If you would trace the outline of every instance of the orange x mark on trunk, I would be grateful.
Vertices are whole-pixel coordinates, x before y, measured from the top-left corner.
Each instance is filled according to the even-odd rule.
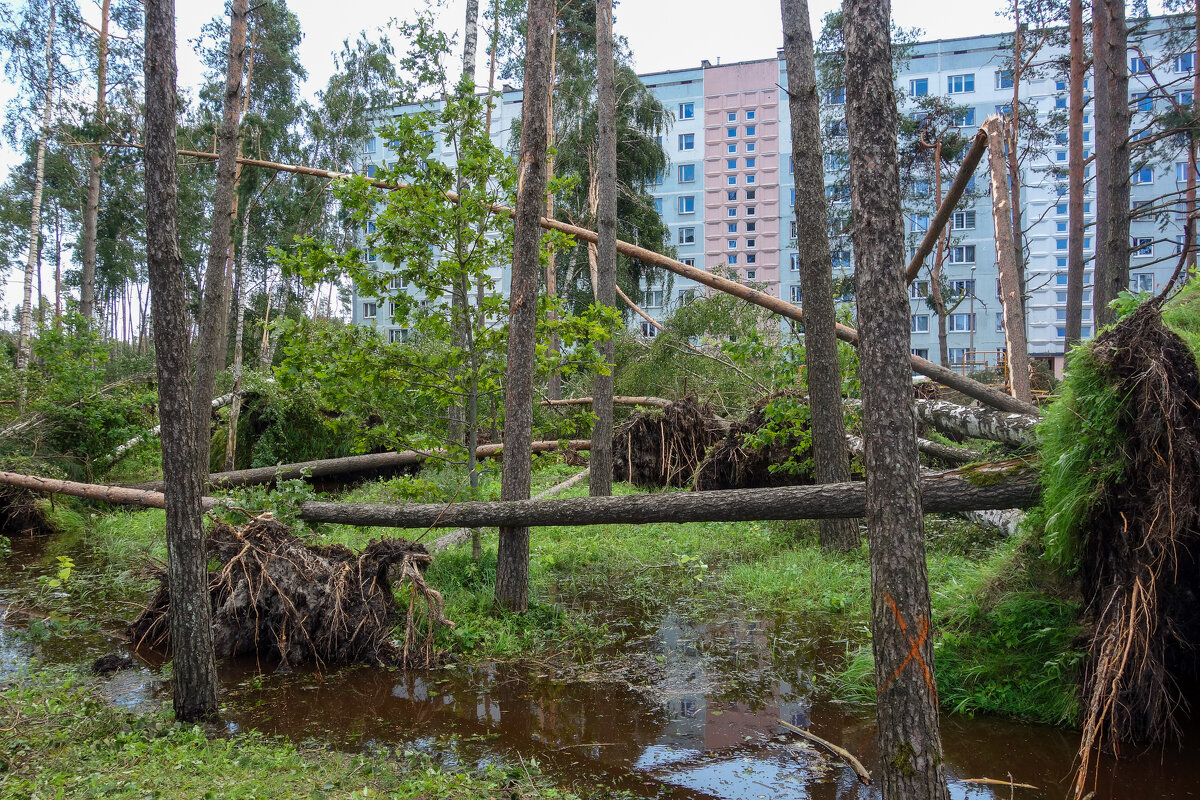
[[[890,594],[885,592],[885,597],[897,621],[901,631],[910,645],[910,650],[905,658],[879,690],[880,694],[915,660],[921,667],[927,686],[932,694],[936,705],[937,699],[937,692],[932,672],[920,651],[929,636],[929,619],[925,616],[920,617],[920,634],[915,639],[909,632],[908,627],[896,603]]]

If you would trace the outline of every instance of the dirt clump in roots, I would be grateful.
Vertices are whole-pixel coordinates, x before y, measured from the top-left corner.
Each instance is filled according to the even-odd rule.
[[[810,471],[795,472],[777,469],[772,472],[771,466],[781,465],[793,458],[794,450],[801,443],[796,437],[789,435],[767,437],[768,443],[760,446],[747,441],[747,437],[761,432],[769,423],[769,405],[778,399],[793,400],[802,405],[807,405],[807,399],[797,392],[779,392],[760,398],[746,420],[733,423],[724,439],[711,449],[697,470],[694,489],[699,490],[714,490],[809,485],[815,481]]]
[[[454,625],[444,617],[442,596],[424,582],[423,572],[432,559],[423,545],[398,538],[373,541],[359,553],[339,544],[316,546],[307,544],[280,522],[264,514],[239,527],[219,522],[208,530],[208,547],[221,566],[209,574],[216,657],[251,656],[281,661],[290,665],[308,663],[323,667],[357,663],[428,668],[439,659],[433,643],[436,627]],[[169,615],[170,593],[166,573],[158,569],[159,589],[128,631],[135,646],[169,647]],[[397,605],[392,583],[407,587],[407,610]],[[393,641],[393,628],[403,619],[404,641]]]
[[[633,413],[613,436],[613,478],[645,487],[686,486],[692,482],[694,473],[708,448],[721,439],[729,424],[715,415],[710,406],[699,402],[694,398],[683,398],[661,409],[644,410]]]
[[[1085,793],[1093,751],[1098,748],[1116,752],[1123,744],[1170,740],[1180,735],[1179,716],[1186,707],[1185,687],[1195,681],[1200,630],[1200,418],[1200,376],[1194,356],[1183,339],[1167,328],[1155,303],[1147,303],[1091,344],[1093,355],[1123,401],[1117,434],[1125,452],[1121,478],[1097,490],[1100,494],[1086,526],[1081,549],[1080,572],[1086,623],[1093,632],[1083,678],[1083,737],[1075,796]]]
[[[42,505],[43,501],[40,496],[28,490],[12,487],[0,487],[0,532],[9,535],[28,535],[50,533],[54,530]]]

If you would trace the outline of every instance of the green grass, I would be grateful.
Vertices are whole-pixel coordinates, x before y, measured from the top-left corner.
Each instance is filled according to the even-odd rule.
[[[32,672],[1,691],[5,723],[0,735],[0,798],[18,800],[33,798],[161,798],[165,800],[253,800],[257,798],[441,798],[460,800],[507,797],[575,798],[551,786],[535,769],[490,767],[477,771],[445,771],[421,754],[375,750],[354,754],[338,753],[319,745],[305,747],[252,732],[228,736],[199,727],[173,723],[168,713],[138,714],[117,710],[106,703],[89,680],[60,670]]]

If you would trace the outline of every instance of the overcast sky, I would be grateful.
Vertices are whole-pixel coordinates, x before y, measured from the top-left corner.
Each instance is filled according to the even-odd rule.
[[[771,57],[782,44],[778,0],[622,0],[616,8],[615,31],[628,39],[639,73],[697,66],[702,59],[723,63]],[[305,89],[309,97],[324,85],[333,68],[332,54],[340,49],[343,40],[385,24],[390,17],[408,18],[425,5],[423,0],[400,0],[386,4],[377,0],[290,0],[289,5],[298,16],[304,35],[299,55],[309,74]],[[894,21],[905,28],[919,28],[924,39],[961,37],[1006,30],[1007,22],[997,15],[1001,2],[951,3],[940,0],[894,0]],[[202,80],[202,68],[191,44],[207,21],[223,10],[224,2],[177,0],[177,27],[180,87],[194,87]],[[466,0],[444,0],[437,11],[443,29],[461,34]],[[15,269],[6,277],[0,302],[9,310],[18,302],[23,276]],[[819,31],[822,17],[841,4],[836,0],[810,0],[814,30]],[[6,175],[14,162],[14,153],[0,151],[0,174]],[[486,75],[485,34],[480,34],[480,75]],[[7,87],[0,85],[0,102],[7,102],[10,95]],[[51,274],[43,277],[44,291],[52,291]]]

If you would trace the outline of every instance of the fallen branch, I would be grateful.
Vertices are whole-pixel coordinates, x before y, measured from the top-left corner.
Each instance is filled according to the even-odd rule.
[[[779,724],[789,731],[824,747],[831,752],[843,759],[853,770],[861,783],[865,785],[871,785],[872,781],[869,773],[859,760],[847,750],[824,739],[804,729],[780,719]]]
[[[157,425],[147,431],[130,439],[116,448],[109,459],[108,466],[114,464],[132,449],[148,439],[157,437],[160,433],[161,426]],[[235,394],[231,392],[213,399],[211,403],[211,410],[215,411],[231,403]]]
[[[961,779],[950,781],[954,783],[969,785],[989,785],[1004,786],[1012,788],[1021,788],[1037,790],[1036,786],[1024,783],[1018,783],[1011,780],[1007,780],[986,778],[973,778],[969,779]]]
[[[371,470],[388,469],[419,464],[431,457],[443,457],[448,454],[444,451],[422,451],[409,450],[320,460],[210,474],[209,487],[226,488],[268,484],[281,480],[324,477]],[[476,458],[498,458],[502,452],[502,444],[490,444],[477,447]],[[561,442],[555,440],[532,442],[532,452],[537,453],[553,451],[561,447]],[[133,485],[129,488],[161,491],[163,484],[160,480]],[[568,450],[586,450],[590,448],[590,442],[586,440],[572,440],[567,443]]]
[[[471,539],[472,528],[460,528],[435,540],[428,545],[429,552],[435,552],[463,544]],[[590,466],[565,481],[555,485],[535,495],[532,499],[537,500],[553,496],[574,486],[586,479],[590,473]]]
[[[815,519],[843,517],[856,518],[865,514],[866,487],[862,481],[813,486],[670,493],[608,497],[395,505],[338,503],[310,501],[300,503],[298,518],[308,522],[403,528],[524,527]],[[1040,479],[1035,469],[1021,463],[1004,463],[922,476],[919,484],[925,513],[1031,507],[1040,499]],[[67,494],[111,503],[164,508],[163,493],[141,489],[87,484],[0,472],[0,483],[41,492]],[[206,509],[224,505],[222,500],[206,496],[203,502]]]

